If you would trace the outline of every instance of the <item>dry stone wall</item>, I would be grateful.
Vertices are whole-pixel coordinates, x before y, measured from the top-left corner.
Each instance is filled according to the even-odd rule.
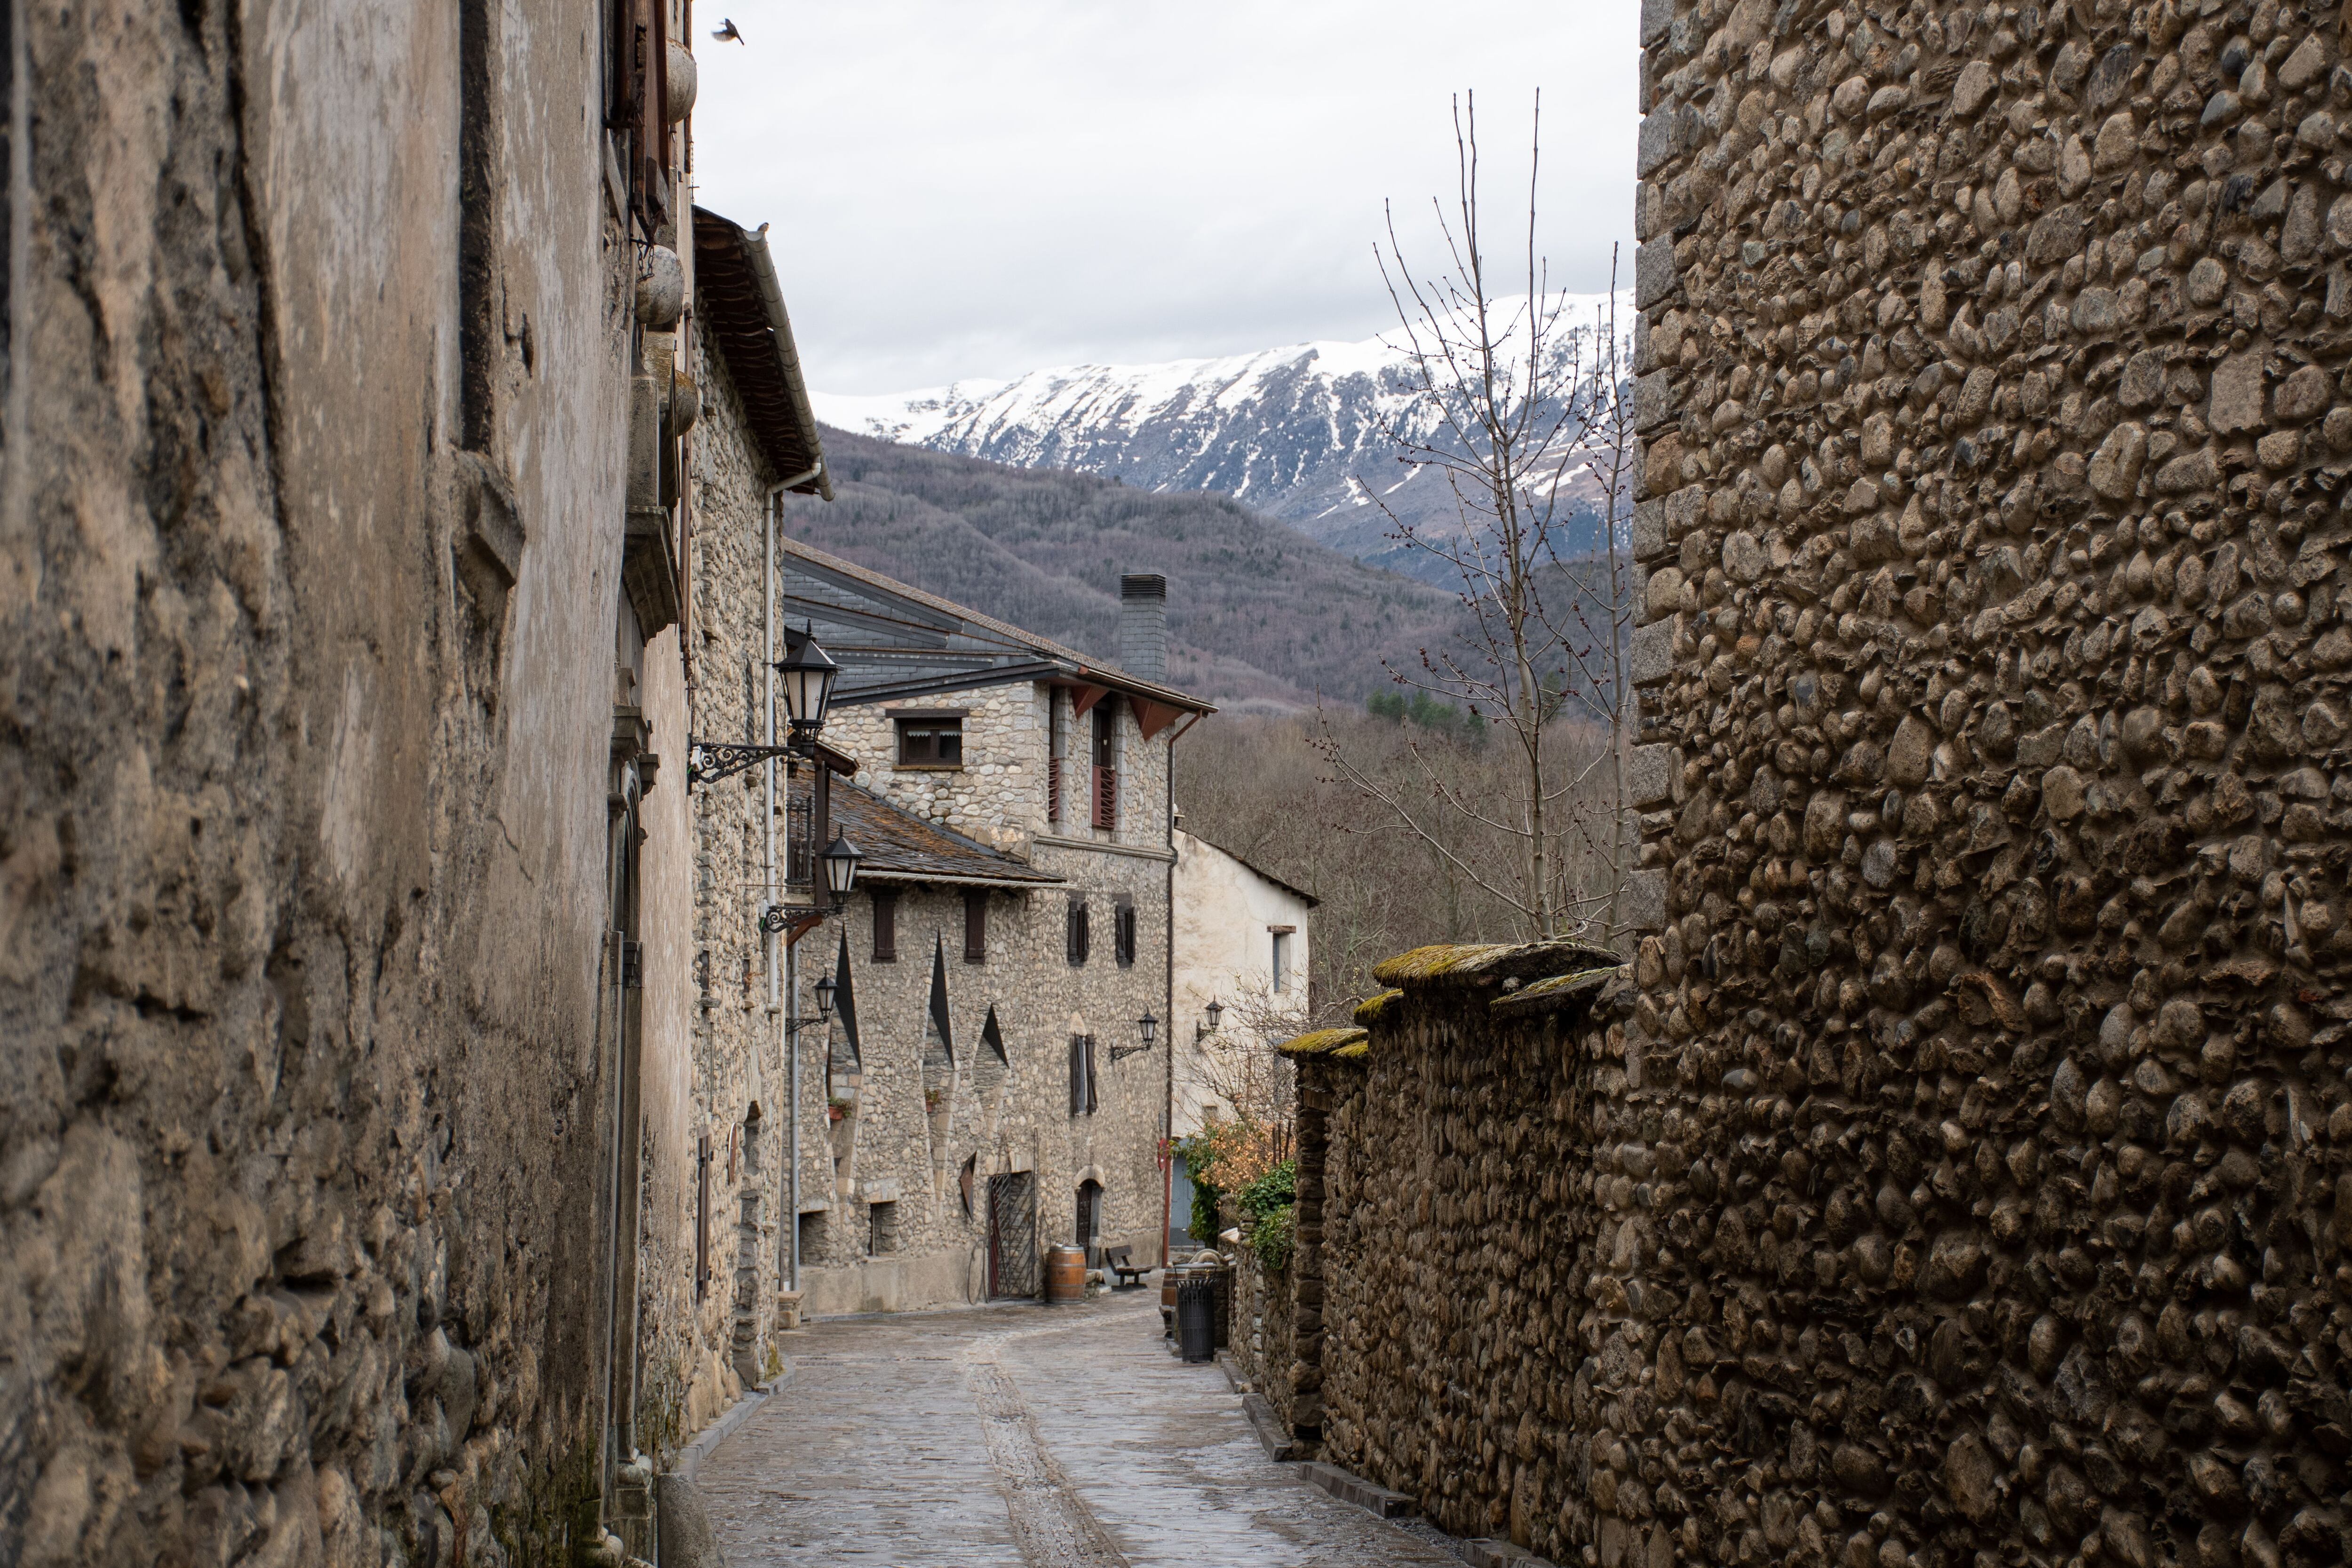
[[[1628,1542],[1661,1530],[1685,1552],[1814,1552],[1856,1561],[2330,1561],[2342,1550],[2347,1312],[2334,1192],[2347,1168],[2344,718],[2352,634],[2339,612],[2352,409],[2343,404],[2352,202],[2343,195],[2352,86],[2337,14],[2278,3],[1836,7],[1744,1],[1644,9],[1639,257],[1643,741],[1644,854],[1664,916],[1639,949],[1631,1088],[1591,1178],[1635,1189],[1616,1240],[1627,1296],[1586,1374],[1611,1416],[1587,1453],[1591,1507]]]

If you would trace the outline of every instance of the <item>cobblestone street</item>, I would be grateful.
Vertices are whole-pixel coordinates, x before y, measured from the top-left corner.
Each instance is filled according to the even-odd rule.
[[[1162,1349],[1155,1287],[1051,1310],[1029,1304],[892,1317],[828,1320],[785,1339],[792,1369],[774,1394],[703,1466],[699,1479],[731,1565],[886,1563],[893,1568],[1087,1568],[1117,1564],[1354,1568],[1382,1564],[1455,1564],[1455,1558],[1306,1483],[1297,1468],[1270,1461],[1247,1425],[1225,1373],[1214,1365],[1183,1365]]]

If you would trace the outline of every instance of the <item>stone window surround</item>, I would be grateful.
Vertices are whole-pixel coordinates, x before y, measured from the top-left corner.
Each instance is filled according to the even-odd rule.
[[[971,715],[971,710],[960,708],[900,708],[887,710],[892,725],[892,772],[963,772],[966,765],[962,758],[963,724]],[[959,760],[952,762],[910,762],[906,760],[907,731],[910,724],[939,723],[954,721],[958,739]]]

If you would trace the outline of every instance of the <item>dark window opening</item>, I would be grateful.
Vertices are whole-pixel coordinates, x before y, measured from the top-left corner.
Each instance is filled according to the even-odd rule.
[[[1115,961],[1122,967],[1133,965],[1136,962],[1138,947],[1138,919],[1136,908],[1130,900],[1122,899],[1115,911]]]
[[[877,888],[870,892],[873,935],[873,961],[882,963],[894,963],[896,959],[896,915],[898,895],[897,890]]]
[[[980,889],[966,891],[964,902],[964,961],[969,963],[983,963],[987,956],[987,893]]]
[[[877,1257],[897,1251],[896,1215],[896,1202],[877,1202],[869,1205],[869,1253]]]
[[[1096,1182],[1089,1180],[1080,1184],[1076,1194],[1076,1220],[1075,1243],[1085,1250],[1087,1266],[1093,1268],[1101,1267],[1101,1227],[1103,1188]]]
[[[1092,1114],[1099,1108],[1096,1069],[1095,1038],[1091,1036],[1073,1035],[1069,1040],[1070,1093],[1070,1115]]]
[[[1114,757],[1116,698],[1105,697],[1093,710],[1092,764],[1090,784],[1090,821],[1093,827],[1108,830],[1116,828],[1118,811],[1118,780]]]
[[[963,763],[961,719],[898,720],[898,762],[900,766],[961,767]]]
[[[826,1214],[822,1211],[803,1214],[798,1216],[798,1249],[801,1259],[804,1262],[822,1256],[827,1241]]]
[[[707,1296],[710,1275],[709,1245],[710,1173],[713,1158],[710,1138],[706,1133],[698,1139],[697,1167],[697,1201],[695,1228],[695,1299],[698,1301]]]
[[[1069,901],[1066,934],[1066,957],[1072,966],[1082,966],[1087,962],[1089,946],[1088,910],[1084,898],[1074,898]]]

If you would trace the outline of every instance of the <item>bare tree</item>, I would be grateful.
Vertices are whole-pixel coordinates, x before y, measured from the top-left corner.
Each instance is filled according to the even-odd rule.
[[[1524,246],[1499,269],[1482,222],[1475,99],[1456,100],[1457,189],[1452,207],[1433,202],[1447,268],[1424,278],[1407,262],[1391,209],[1379,261],[1401,324],[1407,397],[1383,418],[1401,463],[1443,475],[1455,502],[1450,527],[1403,521],[1382,501],[1399,542],[1439,559],[1459,581],[1465,628],[1453,645],[1423,649],[1418,669],[1389,669],[1399,684],[1457,702],[1508,746],[1513,765],[1499,798],[1461,789],[1461,770],[1441,765],[1416,742],[1417,775],[1410,786],[1364,765],[1325,727],[1325,752],[1338,775],[1375,798],[1453,870],[1509,910],[1526,934],[1614,940],[1632,844],[1623,771],[1630,691],[1625,677],[1631,583],[1624,537],[1634,445],[1616,319],[1615,257],[1606,303],[1583,321],[1552,291],[1537,244],[1540,101],[1531,139]],[[1570,530],[1580,515],[1598,521],[1597,536],[1579,550]]]

